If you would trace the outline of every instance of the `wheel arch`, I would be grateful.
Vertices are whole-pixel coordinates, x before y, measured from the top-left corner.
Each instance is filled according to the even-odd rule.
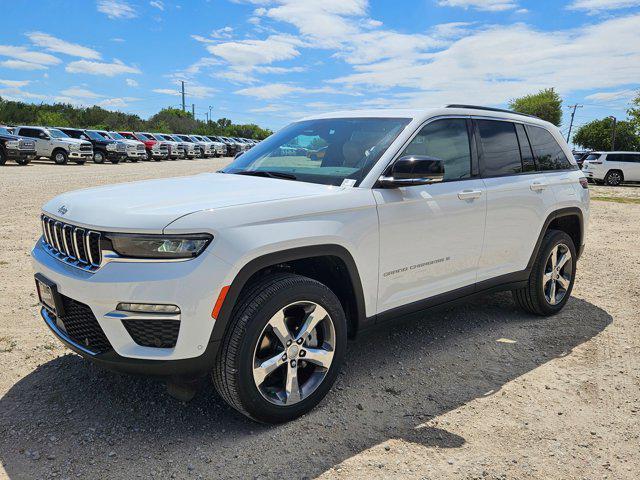
[[[541,230],[537,241],[527,266],[527,270],[531,270],[542,244],[544,236],[549,229],[554,229],[566,232],[573,240],[576,248],[578,259],[582,251],[582,246],[584,242],[584,216],[582,210],[577,207],[567,207],[555,211],[550,214],[545,221]]]
[[[356,264],[351,254],[345,247],[335,244],[324,244],[284,250],[263,255],[251,260],[240,269],[230,286],[215,322],[211,338],[212,342],[221,340],[225,333],[235,306],[238,299],[245,289],[257,279],[275,271],[286,271],[310,277],[327,285],[340,299],[347,317],[349,334],[353,336],[366,321],[365,304],[361,281]]]

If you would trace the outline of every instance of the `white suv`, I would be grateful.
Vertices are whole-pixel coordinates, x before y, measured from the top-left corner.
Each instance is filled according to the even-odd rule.
[[[534,315],[553,315],[563,308],[571,293],[589,214],[588,184],[556,127],[540,119],[498,110],[461,105],[426,111],[350,111],[308,118],[291,124],[254,147],[220,172],[102,187],[63,194],[44,205],[42,217],[43,235],[32,251],[43,320],[68,347],[88,359],[113,370],[167,376],[171,393],[187,398],[194,393],[196,380],[210,374],[219,392],[232,407],[260,422],[279,422],[293,419],[314,407],[328,393],[344,359],[348,337],[402,315],[482,293],[511,289],[517,304]],[[323,150],[322,158],[311,159],[305,152]],[[293,157],[280,154],[289,147],[300,152]]]
[[[603,183],[610,186],[618,186],[625,182],[640,182],[640,152],[591,152],[584,160],[582,169],[587,178],[599,184]]]

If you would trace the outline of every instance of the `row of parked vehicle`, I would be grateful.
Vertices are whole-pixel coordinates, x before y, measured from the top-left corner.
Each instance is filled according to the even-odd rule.
[[[59,165],[64,165],[70,161],[80,165],[90,160],[99,164],[108,161],[115,164],[125,161],[135,162],[142,160],[154,161],[232,156],[245,152],[256,144],[257,140],[235,137],[231,137],[158,133],[96,130],[61,127],[25,126],[6,127],[0,125],[0,165],[5,164],[7,160],[12,160],[21,165],[25,165],[35,158],[47,158]]]
[[[575,158],[578,164],[589,181],[599,185],[618,186],[626,182],[640,182],[640,152],[617,151],[607,152],[587,151],[589,152],[573,152]]]

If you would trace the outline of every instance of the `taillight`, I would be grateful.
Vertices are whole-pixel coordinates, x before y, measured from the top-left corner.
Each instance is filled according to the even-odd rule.
[[[581,177],[580,179],[579,177],[579,182],[583,189],[588,189],[588,182],[587,178],[583,177]]]

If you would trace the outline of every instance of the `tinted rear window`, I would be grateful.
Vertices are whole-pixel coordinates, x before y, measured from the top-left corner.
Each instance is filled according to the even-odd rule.
[[[543,171],[564,170],[577,168],[571,163],[558,143],[550,132],[543,128],[532,126],[528,126],[529,139],[530,139],[536,158],[538,169]]]
[[[634,154],[628,153],[630,154],[607,154],[606,160],[609,162],[631,162],[635,163],[640,161],[640,154]]]
[[[514,124],[510,122],[487,120],[479,120],[477,121],[483,153],[482,156],[482,176],[489,177],[522,173],[522,164],[520,154],[520,148]]]

